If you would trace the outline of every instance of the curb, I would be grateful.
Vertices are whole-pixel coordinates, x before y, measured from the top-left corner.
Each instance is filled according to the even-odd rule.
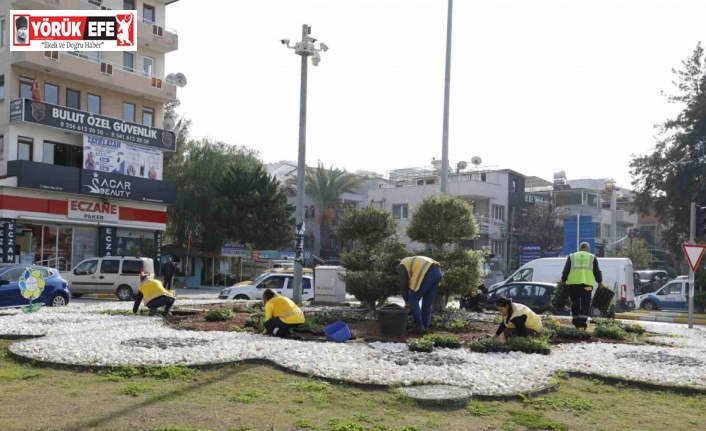
[[[616,314],[616,319],[646,321],[667,323],[671,323],[688,324],[689,320],[688,317],[668,317],[648,315],[636,315],[620,314]],[[696,319],[696,317],[693,321],[694,324],[699,325],[706,325],[706,319]]]

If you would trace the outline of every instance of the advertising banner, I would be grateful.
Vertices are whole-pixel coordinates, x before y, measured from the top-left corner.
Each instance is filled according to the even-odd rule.
[[[38,103],[29,98],[11,100],[10,107],[10,123],[25,122],[39,124],[67,131],[106,138],[159,149],[163,151],[175,151],[176,145],[176,140],[174,132],[138,124],[62,106],[42,102]]]
[[[111,139],[87,135],[83,136],[83,169],[119,174],[155,180],[162,180],[163,174],[163,168],[162,164],[163,156],[162,151],[155,149],[127,143]]]

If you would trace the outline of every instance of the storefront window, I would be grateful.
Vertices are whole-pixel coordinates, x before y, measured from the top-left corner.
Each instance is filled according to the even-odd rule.
[[[94,227],[73,227],[73,241],[72,245],[73,251],[73,257],[72,262],[74,266],[86,259],[97,256],[98,229]]]

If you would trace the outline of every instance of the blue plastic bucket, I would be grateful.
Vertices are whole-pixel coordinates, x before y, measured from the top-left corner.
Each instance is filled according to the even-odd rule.
[[[327,340],[335,342],[343,342],[351,338],[351,333],[347,324],[341,321],[337,321],[325,327],[324,330]]]

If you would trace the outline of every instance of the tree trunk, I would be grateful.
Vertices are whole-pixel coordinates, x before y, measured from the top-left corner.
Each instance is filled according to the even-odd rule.
[[[446,305],[448,301],[448,296],[438,294],[435,298],[432,308],[433,313],[434,312],[441,312],[445,311]]]

